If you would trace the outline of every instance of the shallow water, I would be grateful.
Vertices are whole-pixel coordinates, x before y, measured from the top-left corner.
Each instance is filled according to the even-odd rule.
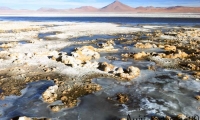
[[[101,91],[82,97],[80,104],[76,107],[72,109],[64,109],[60,111],[55,113],[50,111],[48,104],[42,102],[40,95],[50,86],[53,85],[53,81],[41,81],[30,83],[28,84],[27,88],[22,91],[23,95],[19,97],[11,96],[7,97],[3,100],[0,101],[0,106],[6,105],[5,107],[1,107],[0,111],[2,115],[0,118],[2,120],[10,119],[12,117],[20,116],[24,116],[43,118],[52,118],[61,120],[72,119],[84,120],[88,119],[90,120],[94,119],[99,120],[116,120],[120,118],[125,117],[129,114],[133,117],[144,116],[148,118],[152,116],[163,116],[167,115],[171,116],[176,115],[180,113],[190,116],[195,114],[199,115],[199,111],[197,108],[200,104],[199,102],[195,100],[193,96],[197,94],[196,91],[200,91],[200,82],[195,81],[191,79],[184,81],[178,78],[176,74],[181,71],[170,70],[160,69],[156,71],[142,70],[141,72],[141,76],[136,79],[129,82],[122,82],[111,79],[101,78],[93,79],[93,82],[101,85],[103,89]],[[114,96],[119,93],[124,93],[129,95],[129,101],[125,104],[119,104],[118,102],[109,100],[106,98]]]
[[[19,41],[20,44],[27,44],[28,42],[24,40],[23,41]]]
[[[39,33],[38,36],[40,39],[46,39],[46,37],[57,34],[54,32],[48,32],[46,33]]]
[[[19,116],[25,116],[23,115],[35,117],[41,117],[43,116],[48,118],[50,110],[47,109],[47,104],[42,102],[41,98],[41,95],[48,87],[53,85],[53,82],[51,81],[42,81],[42,80],[38,82],[29,83],[25,89],[23,90],[22,91],[22,95],[20,96],[9,96],[5,98],[6,99],[0,101],[0,105],[2,106],[5,105],[5,107],[1,107],[0,110],[0,111],[2,115],[0,118],[2,120],[6,120]]]
[[[102,40],[106,39],[110,39],[117,38],[116,36],[108,35],[95,35],[91,36],[84,36],[76,38],[73,38],[69,40],[75,41],[79,41],[92,40],[100,40],[104,39]]]
[[[196,25],[200,24],[200,18],[160,18],[148,17],[150,18],[142,17],[16,17],[5,17],[7,16],[3,17],[4,16],[0,17],[0,20],[7,21],[35,21],[44,22],[48,21],[65,22],[108,22],[112,23],[127,24],[137,25],[138,24],[159,24],[168,25],[166,24],[175,25],[173,24],[178,25],[176,24],[183,25]]]

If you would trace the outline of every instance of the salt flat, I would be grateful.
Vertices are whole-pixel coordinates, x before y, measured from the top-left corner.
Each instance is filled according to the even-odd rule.
[[[1,114],[0,119],[4,120],[19,117],[26,116],[32,118],[66,119],[67,116],[70,120],[74,116],[78,117],[77,111],[88,113],[92,110],[102,113],[101,119],[107,118],[117,112],[119,116],[117,118],[121,118],[126,117],[126,113],[134,114],[139,113],[145,115],[149,115],[156,111],[161,115],[165,116],[182,114],[197,114],[199,111],[199,85],[199,72],[200,68],[199,63],[199,47],[200,28],[189,26],[187,27],[158,25],[122,26],[120,24],[89,22],[43,22],[11,21],[0,21],[0,85],[1,91],[0,110]],[[92,37],[96,35],[100,36],[103,35],[114,36],[108,39],[100,38],[95,38],[91,40],[75,40],[82,36]],[[92,114],[91,116],[80,114],[80,118],[87,119],[94,118],[96,114]],[[102,108],[103,104],[107,105],[106,109],[111,112],[104,113]],[[62,50],[69,47],[75,48],[66,52]],[[163,32],[162,29],[168,29]],[[83,107],[88,105],[88,108]],[[43,111],[40,115],[40,110]]]

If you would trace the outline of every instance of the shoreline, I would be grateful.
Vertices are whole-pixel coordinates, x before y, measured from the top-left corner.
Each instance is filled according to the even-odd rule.
[[[73,14],[51,14],[47,13],[41,14],[33,14],[31,15],[27,13],[28,14],[0,14],[0,17],[138,17],[155,18],[200,18],[200,14],[198,13],[140,13],[134,14],[136,13],[131,14],[133,13],[128,14],[124,13],[104,13],[106,14],[102,13],[96,14],[97,13],[93,14],[89,13],[88,15],[88,13],[78,14],[77,13]]]

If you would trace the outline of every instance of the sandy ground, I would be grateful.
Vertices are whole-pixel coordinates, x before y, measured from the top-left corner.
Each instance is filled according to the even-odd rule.
[[[99,40],[81,41],[77,41],[73,42],[68,39],[82,36],[105,35],[119,35],[123,36],[117,39],[120,43],[128,46],[129,43],[134,43],[136,48],[143,49],[157,48],[162,49],[167,52],[162,54],[148,53],[148,51],[135,54],[129,53],[120,55],[124,58],[134,57],[132,58],[138,60],[148,57],[147,58],[164,67],[173,67],[181,63],[190,65],[185,67],[191,69],[196,75],[195,79],[199,80],[199,42],[200,31],[199,28],[184,28],[164,26],[152,26],[150,25],[134,27],[123,27],[118,24],[106,23],[86,23],[64,22],[18,22],[0,21],[0,77],[0,84],[2,93],[0,94],[3,100],[5,96],[14,95],[21,95],[20,91],[25,88],[27,83],[34,81],[45,79],[54,81],[55,85],[46,91],[43,96],[44,102],[51,103],[58,99],[62,100],[65,105],[70,108],[77,104],[77,98],[83,95],[92,93],[101,89],[99,85],[91,83],[90,79],[99,77],[112,78],[120,80],[131,80],[139,76],[140,76],[140,71],[137,67],[131,66],[127,68],[121,68],[105,62],[100,63],[95,60],[100,58],[99,51],[103,51],[105,52],[118,50],[113,47],[113,40],[109,40],[102,44],[98,44],[101,48],[96,48],[89,46],[85,43],[97,42]],[[87,46],[79,49],[78,49],[71,53],[60,52],[61,49],[73,44],[83,45]],[[148,42],[140,43],[137,36],[143,36],[144,33],[149,38]],[[164,33],[163,33],[158,30],[162,27],[176,30]],[[133,35],[137,37],[127,40],[122,37],[128,35]],[[53,33],[43,38],[39,35],[42,33]],[[127,95],[119,95],[123,98],[121,102],[127,101]],[[55,111],[59,111],[62,107],[55,106],[52,110]],[[181,78],[187,80],[189,76],[185,75],[180,75]],[[184,46],[185,43],[190,44],[186,51],[189,53],[184,52],[186,46]],[[154,66],[149,66],[148,70],[155,70]],[[157,30],[151,34],[147,31]],[[158,40],[165,40],[163,44]],[[22,43],[21,41],[25,41],[27,43]],[[128,49],[126,46],[122,49]],[[110,59],[116,59],[111,56]],[[197,49],[193,49],[194,45]],[[70,100],[66,97],[70,96]],[[187,40],[192,37],[193,39]]]

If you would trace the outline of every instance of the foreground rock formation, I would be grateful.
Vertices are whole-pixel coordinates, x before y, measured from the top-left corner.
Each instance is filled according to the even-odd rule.
[[[53,81],[54,85],[47,87],[41,95],[41,100],[48,104],[48,109],[55,113],[65,109],[73,108],[79,105],[81,102],[80,98],[87,95],[102,91],[106,88],[92,81],[95,79],[100,78],[105,78],[114,79],[117,84],[124,84],[128,86],[138,80],[143,81],[143,76],[159,69],[173,69],[179,71],[181,74],[177,74],[177,78],[185,82],[193,80],[199,81],[200,77],[200,49],[200,28],[192,28],[188,29],[179,27],[177,28],[170,28],[164,31],[158,30],[151,25],[150,27],[154,28],[154,32],[149,32],[145,27],[139,28],[126,27],[124,28],[114,24],[102,23],[65,23],[32,22],[28,23],[24,22],[18,24],[12,22],[8,23],[10,27],[0,27],[0,49],[0,84],[1,92],[0,97],[3,101],[6,96],[15,95],[21,96],[22,92],[22,89],[26,88],[28,83],[36,81],[45,80]],[[116,93],[116,95],[108,100],[121,104],[128,104],[132,99],[130,95],[122,93]],[[82,36],[92,36],[96,34],[107,34],[115,36],[114,38],[104,39],[99,39],[76,41],[71,40]],[[199,101],[199,94],[197,90],[195,94],[190,98]],[[168,76],[161,75],[161,79],[168,79]],[[30,118],[22,117],[19,119],[28,119]],[[47,35],[50,33],[57,33],[55,34]],[[0,22],[0,24],[4,24],[4,22]],[[58,100],[61,103],[57,104]],[[174,75],[176,73],[170,73]],[[22,42],[22,40],[27,42]]]

